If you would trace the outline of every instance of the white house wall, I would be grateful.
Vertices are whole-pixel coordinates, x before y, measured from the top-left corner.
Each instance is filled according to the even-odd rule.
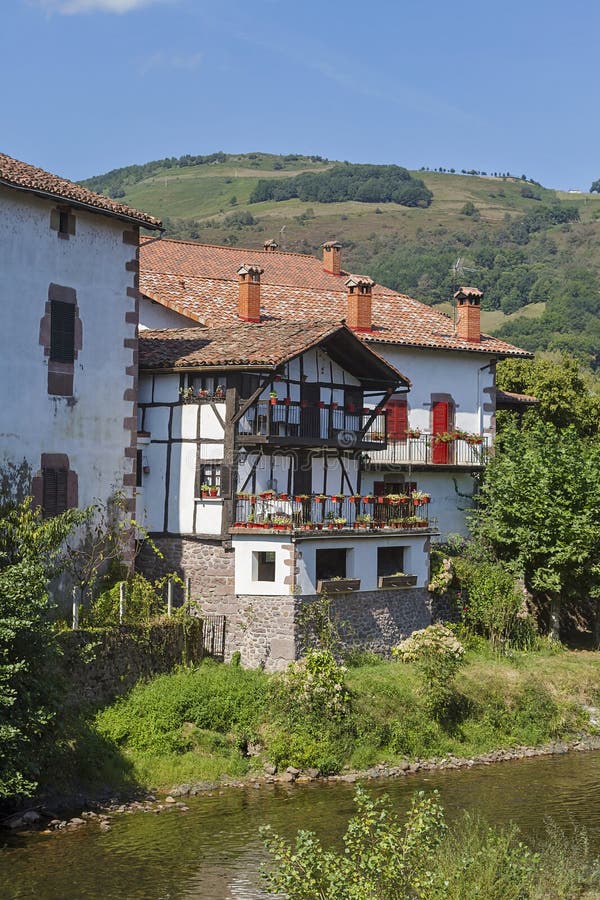
[[[0,327],[3,340],[0,386],[0,467],[25,462],[32,477],[40,470],[42,453],[67,455],[70,469],[78,475],[78,506],[83,507],[98,499],[106,501],[116,489],[132,496],[133,459],[124,452],[132,443],[131,419],[135,410],[133,355],[136,335],[135,266],[137,248],[124,240],[124,231],[131,226],[107,216],[71,209],[76,221],[76,233],[63,240],[50,226],[51,211],[58,204],[23,192],[0,187]],[[44,354],[40,331],[51,284],[74,289],[82,327],[82,345],[74,361],[73,397],[48,394],[48,356]]]
[[[419,350],[382,344],[374,346],[378,352],[410,379],[412,386],[407,396],[409,420],[409,425],[425,432],[431,432],[431,395],[449,394],[454,401],[455,413],[455,426],[465,431],[479,433],[489,433],[492,429],[493,401],[493,390],[495,386],[495,363],[483,354]]]
[[[147,298],[142,297],[140,303],[140,330],[152,329],[175,328],[187,328],[196,326],[200,327],[199,323],[168,308]]]
[[[316,551],[323,549],[347,549],[347,578],[360,578],[360,591],[378,591],[377,550],[383,547],[395,547],[404,549],[404,560],[403,567],[406,574],[417,575],[417,588],[426,587],[429,581],[428,536],[378,537],[349,537],[297,540],[296,563],[298,570],[295,593],[306,595],[315,594],[317,590],[316,569]],[[289,573],[289,536],[282,538],[273,537],[257,538],[236,533],[232,541],[235,552],[235,594],[247,595],[277,596],[291,594],[292,588],[285,580]],[[271,582],[253,580],[253,553],[262,551],[275,552],[275,580]]]
[[[142,486],[138,490],[137,517],[150,533],[222,535],[223,504],[220,498],[212,498],[204,501],[197,495],[196,472],[197,463],[219,462],[223,459],[225,403],[216,403],[214,409],[207,403],[182,403],[180,395],[180,375],[166,373],[153,375],[142,374],[139,384],[139,428],[147,434],[142,448],[143,463],[147,470],[142,477]]]

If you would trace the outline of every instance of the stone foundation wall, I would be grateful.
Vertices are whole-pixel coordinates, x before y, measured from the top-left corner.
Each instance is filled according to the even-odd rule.
[[[240,651],[243,665],[251,667],[261,666],[270,671],[283,668],[302,653],[303,636],[299,633],[298,620],[300,607],[316,598],[312,596],[288,595],[271,596],[239,595],[234,594],[234,553],[224,548],[221,542],[167,537],[154,540],[164,556],[162,560],[149,550],[143,550],[137,565],[148,577],[156,577],[175,570],[183,578],[191,578],[193,599],[199,615],[224,615],[226,619],[225,659],[229,660],[233,652]],[[432,613],[432,597],[424,587],[403,589],[368,591],[345,594],[332,599],[332,612],[340,624],[340,630],[346,646],[388,655],[392,647],[412,632],[444,617],[445,610],[436,607]]]
[[[224,548],[221,541],[203,539],[168,537],[153,538],[154,543],[163,555],[163,558],[158,557],[151,548],[144,544],[136,562],[136,568],[148,577],[153,579],[174,571],[184,580],[191,578],[192,596],[202,603],[203,599],[230,597],[234,592],[234,551]],[[183,589],[176,586],[176,599],[183,601]]]
[[[62,654],[60,661],[60,673],[64,680],[67,692],[66,704],[77,706],[89,704],[101,705],[128,691],[141,679],[172,671],[177,665],[202,662],[203,654],[202,622],[198,619],[182,624],[176,622],[150,626],[123,626],[101,629],[64,632],[59,635]]]
[[[332,613],[339,623],[342,637],[346,646],[389,656],[391,648],[416,630],[424,628],[432,623],[431,596],[425,588],[409,588],[407,589],[381,590],[346,594],[334,599],[332,603]]]

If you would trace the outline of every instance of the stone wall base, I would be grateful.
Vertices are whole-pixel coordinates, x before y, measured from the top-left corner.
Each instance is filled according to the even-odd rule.
[[[235,650],[240,652],[243,665],[264,668],[271,671],[279,670],[301,655],[306,642],[306,636],[300,629],[300,611],[303,606],[315,600],[315,596],[286,595],[272,596],[234,594],[234,554],[218,541],[163,537],[154,539],[163,556],[162,560],[145,547],[138,559],[138,568],[149,577],[156,577],[175,570],[183,579],[190,577],[192,586],[192,597],[200,615],[224,615],[226,619],[225,660],[230,659]],[[432,599],[425,587],[348,593],[332,599],[331,611],[337,621],[345,647],[387,655],[392,647],[415,630],[424,628],[440,616],[437,610],[432,614]]]

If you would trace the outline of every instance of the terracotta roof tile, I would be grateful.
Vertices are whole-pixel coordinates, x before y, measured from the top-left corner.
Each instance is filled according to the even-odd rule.
[[[49,195],[53,198],[81,206],[136,223],[147,228],[154,229],[162,227],[160,220],[152,216],[93,192],[82,186],[0,153],[0,184],[26,190],[36,194]]]
[[[142,330],[139,336],[139,365],[142,370],[213,367],[250,366],[275,368],[314,346],[323,343],[328,351],[333,352],[332,345],[335,341],[345,341],[344,350],[349,349],[346,365],[349,370],[356,368],[363,375],[368,366],[372,365],[379,378],[409,386],[410,382],[398,370],[372,350],[363,345],[355,334],[340,321],[322,320],[311,323],[272,321],[258,323],[236,322],[209,328],[194,327],[181,329]]]
[[[323,271],[321,260],[309,255],[276,251],[223,247],[169,239],[162,239],[140,245],[140,289],[146,296],[204,325],[237,321],[238,283],[236,273],[239,266],[257,264],[265,270],[261,278],[261,311],[265,320],[312,321],[325,315],[341,321],[348,314],[345,281],[350,273],[343,271],[340,277]],[[531,357],[530,353],[483,333],[477,344],[461,339],[455,334],[452,320],[447,316],[418,301],[375,283],[372,294],[373,331],[360,337],[367,343],[386,343],[454,351],[465,351],[503,356]]]

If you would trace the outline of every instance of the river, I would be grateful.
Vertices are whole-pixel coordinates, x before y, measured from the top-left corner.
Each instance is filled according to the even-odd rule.
[[[188,812],[138,813],[116,815],[111,832],[101,833],[94,824],[67,832],[8,836],[0,858],[0,898],[35,898],[41,900],[96,898],[103,900],[173,900],[181,898],[205,898],[209,900],[255,900],[268,896],[261,891],[259,870],[267,858],[257,832],[260,825],[269,823],[281,834],[291,837],[298,828],[314,829],[326,842],[339,839],[353,810],[353,784],[317,782],[305,785],[275,785],[228,790],[190,799]],[[464,770],[429,772],[397,779],[367,782],[366,786],[375,796],[387,792],[401,812],[407,808],[414,790],[438,788],[449,819],[465,808],[480,810],[494,825],[515,821],[526,834],[540,831],[547,816],[567,828],[573,823],[586,826],[593,848],[600,854],[600,751],[551,757],[539,757]]]

